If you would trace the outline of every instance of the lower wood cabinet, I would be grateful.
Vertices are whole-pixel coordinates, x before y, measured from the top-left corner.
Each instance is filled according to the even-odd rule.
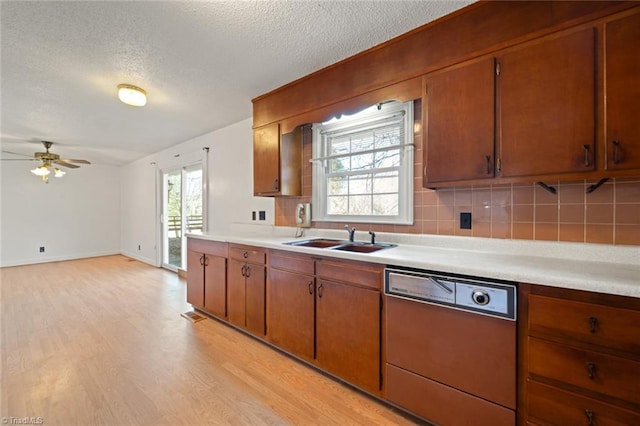
[[[227,243],[189,238],[187,244],[187,302],[200,309],[220,318],[226,318],[226,276],[228,247]]]
[[[530,285],[520,285],[520,340],[519,344],[520,398],[518,411],[521,424],[552,425],[640,425],[640,300],[603,294]]]
[[[267,337],[270,342],[369,392],[379,393],[381,385],[380,294],[383,266],[359,262],[354,262],[323,258],[317,258],[273,250],[270,254],[270,263],[267,295],[268,329]]]
[[[231,323],[244,328],[256,335],[264,336],[266,329],[265,306],[265,291],[266,275],[265,264],[266,254],[264,249],[256,247],[237,245],[232,244],[229,248],[228,287],[228,319]]]

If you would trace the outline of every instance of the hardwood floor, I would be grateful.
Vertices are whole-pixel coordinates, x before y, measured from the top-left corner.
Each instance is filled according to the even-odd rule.
[[[400,413],[340,383],[217,321],[210,319],[193,324],[179,315],[187,310],[185,281],[172,272],[152,267],[122,256],[105,257],[0,269],[1,291],[2,362],[1,417],[40,417],[48,425],[81,425],[272,424],[366,424],[405,425],[413,422]]]

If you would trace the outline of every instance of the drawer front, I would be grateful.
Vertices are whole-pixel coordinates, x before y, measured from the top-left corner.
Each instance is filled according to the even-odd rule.
[[[506,408],[449,387],[386,363],[386,398],[393,403],[428,420],[437,424],[448,425],[500,426],[515,425],[515,412]]]
[[[210,254],[212,255],[226,258],[228,255],[228,244],[224,242],[211,241],[188,237],[187,242],[187,246],[188,250],[196,251],[197,252]]]
[[[640,362],[587,350],[580,349],[565,345],[550,342],[534,338],[529,338],[529,369],[530,373],[576,386],[636,404],[640,404]]]
[[[527,410],[529,417],[528,421],[532,424],[545,425],[580,425],[617,426],[640,425],[640,413],[627,410],[569,392],[564,391],[557,388],[529,380],[527,384],[528,388]]]
[[[269,261],[269,265],[270,267],[308,275],[314,275],[314,260],[309,256],[305,257],[293,257],[279,254],[276,252],[270,252]]]
[[[259,249],[254,247],[246,246],[233,246],[233,245],[229,247],[229,256],[234,259],[247,262],[247,263],[260,264],[265,264],[266,260],[266,256],[265,251]]]
[[[371,288],[377,290],[382,290],[382,279],[384,266],[358,262],[335,261],[324,258],[316,263],[316,274],[318,278],[323,278],[328,280],[342,282]]]
[[[569,339],[625,351],[640,355],[640,311],[618,308],[595,304],[547,297],[538,295],[529,295],[529,330],[550,334]]]

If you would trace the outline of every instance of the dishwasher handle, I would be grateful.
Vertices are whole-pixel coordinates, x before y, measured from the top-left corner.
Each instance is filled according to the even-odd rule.
[[[446,292],[446,293],[451,294],[453,294],[453,290],[448,287],[443,283],[436,278],[437,277],[430,276],[429,279],[431,281]]]

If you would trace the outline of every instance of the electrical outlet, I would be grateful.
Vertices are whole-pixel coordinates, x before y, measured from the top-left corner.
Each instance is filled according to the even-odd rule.
[[[46,252],[45,251],[45,247],[44,246],[40,246],[39,248],[39,252],[42,253]]]
[[[141,248],[141,245],[138,245],[138,249],[140,252]]]
[[[252,211],[252,220],[255,221],[256,219],[256,211]]]
[[[469,212],[461,212],[460,215],[460,229],[472,229],[472,214]]]
[[[259,211],[259,220],[262,221],[266,220],[266,211]]]

